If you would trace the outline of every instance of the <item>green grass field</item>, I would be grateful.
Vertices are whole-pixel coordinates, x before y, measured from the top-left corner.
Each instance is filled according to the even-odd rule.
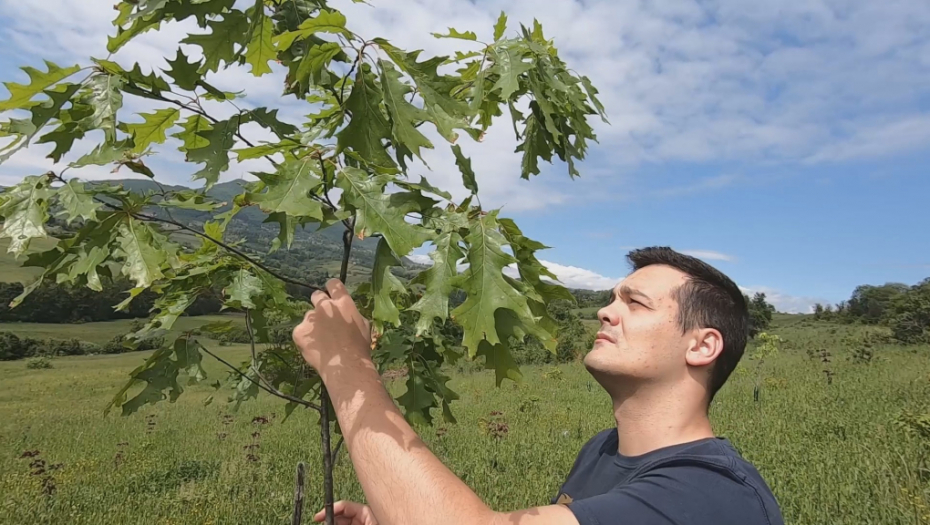
[[[38,268],[25,268],[21,267],[22,259],[17,261],[12,254],[7,253],[11,239],[0,239],[0,282],[13,282],[27,283],[33,281],[42,271]],[[29,253],[43,251],[53,248],[57,243],[57,239],[51,238],[44,239],[34,239],[30,245]]]
[[[0,332],[10,332],[18,336],[39,339],[70,339],[74,338],[84,341],[99,344],[103,344],[117,336],[125,334],[131,331],[130,327],[134,319],[124,319],[113,321],[73,324],[27,323],[10,322],[6,323],[0,322]],[[244,319],[242,315],[236,314],[227,315],[209,315],[193,317],[179,317],[173,328],[172,333],[179,333],[196,328],[208,323],[231,320],[244,326]]]
[[[321,506],[320,458],[317,421],[311,412],[299,410],[285,423],[283,403],[264,395],[234,413],[221,396],[210,406],[201,403],[213,390],[207,386],[192,386],[175,404],[165,402],[128,417],[101,415],[104,407],[131,369],[143,361],[145,353],[56,359],[50,370],[27,370],[23,361],[0,364],[0,523],[139,524],[289,523],[295,466],[298,461],[308,462],[308,512]],[[901,412],[930,413],[930,348],[878,347],[872,364],[854,364],[840,340],[862,329],[821,324],[794,317],[780,317],[775,332],[786,339],[785,349],[769,363],[760,402],[753,402],[753,361],[744,361],[716,401],[711,413],[717,434],[728,437],[768,480],[782,506],[788,524],[930,524],[930,473],[927,466],[928,446],[894,423]],[[459,422],[419,429],[435,453],[497,510],[544,504],[557,491],[582,444],[595,433],[613,424],[608,398],[578,363],[559,366],[560,374],[551,373],[552,367],[524,367],[525,382],[495,388],[492,373],[456,371],[453,385],[463,398],[453,406]],[[345,455],[336,468],[337,498],[363,498]],[[39,450],[41,460],[62,466],[50,471],[55,487],[54,496],[43,495],[49,484],[29,466],[37,459],[19,457],[26,451]],[[497,439],[482,430],[491,411],[501,411],[509,432]],[[832,384],[827,384],[821,360],[808,358],[806,349],[831,352]],[[244,346],[212,347],[234,363],[246,357]],[[223,376],[218,365],[206,363],[211,379]],[[267,417],[269,424],[252,423],[256,416]],[[246,459],[251,450],[259,460]]]

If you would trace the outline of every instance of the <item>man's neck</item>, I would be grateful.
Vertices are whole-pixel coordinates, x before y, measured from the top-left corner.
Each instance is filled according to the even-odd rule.
[[[625,456],[637,456],[665,447],[715,436],[702,401],[694,402],[695,397],[682,392],[671,396],[667,390],[658,395],[645,391],[641,387],[633,394],[625,396],[616,396],[613,400],[619,443],[619,453]]]

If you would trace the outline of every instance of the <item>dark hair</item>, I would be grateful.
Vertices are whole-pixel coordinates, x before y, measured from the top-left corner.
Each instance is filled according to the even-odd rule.
[[[736,367],[744,352],[749,332],[749,316],[744,294],[734,282],[720,271],[699,259],[679,253],[667,247],[651,247],[631,251],[627,257],[635,271],[650,265],[667,265],[689,275],[688,281],[673,292],[679,306],[678,322],[682,331],[698,328],[714,328],[722,334],[724,345],[711,370],[708,388],[711,401]]]

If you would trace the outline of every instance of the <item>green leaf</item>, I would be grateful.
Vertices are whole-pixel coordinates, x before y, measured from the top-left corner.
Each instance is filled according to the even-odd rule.
[[[396,399],[399,405],[404,408],[405,416],[410,423],[426,425],[430,424],[431,419],[429,413],[429,409],[433,407],[435,403],[435,399],[432,393],[427,390],[424,378],[416,374],[410,369],[406,385],[407,389],[405,393]]]
[[[166,399],[173,403],[183,392],[183,388],[178,381],[179,372],[184,372],[190,384],[205,380],[207,376],[202,366],[201,345],[195,340],[185,336],[176,339],[173,344],[158,349],[141,365],[131,372],[129,380],[105,409],[104,413],[108,414],[113,407],[121,407],[123,416],[130,415],[148,404],[155,404]],[[140,382],[146,383],[145,387],[135,396],[127,401],[127,392]]]
[[[407,210],[391,205],[391,200],[384,192],[384,188],[390,177],[386,176],[370,177],[363,171],[356,168],[348,167],[338,172],[337,185],[343,190],[342,201],[344,206],[348,206],[357,211],[356,234],[362,238],[380,232],[397,256],[406,256],[415,248],[421,246],[430,236],[421,228],[406,222],[405,217]]]
[[[412,92],[412,88],[401,80],[401,75],[390,62],[379,60],[379,65],[381,69],[381,81],[385,106],[391,119],[394,144],[402,144],[417,156],[422,159],[420,152],[421,147],[432,149],[434,145],[415,127],[423,121],[429,119],[427,112],[409,103],[405,96]]]
[[[119,27],[116,37],[108,37],[107,50],[111,53],[115,53],[135,37],[151,29],[158,28],[164,19],[164,14],[157,13],[149,18],[140,18],[135,20],[129,28]]]
[[[597,110],[603,122],[608,123],[605,108],[597,97],[598,91],[593,85],[588,77],[582,75],[581,81],[589,98]]]
[[[247,269],[243,268],[238,270],[224,292],[227,297],[226,305],[234,308],[249,309],[256,308],[255,299],[260,296],[263,290],[262,281]]]
[[[201,80],[203,75],[200,73],[201,61],[188,62],[188,57],[184,54],[182,49],[178,48],[175,60],[167,60],[167,63],[172,67],[164,72],[173,79],[176,86],[182,90],[193,91]]]
[[[159,94],[164,91],[170,91],[170,86],[165,80],[154,73],[144,74],[141,69],[140,65],[136,63],[131,71],[127,71],[118,64],[112,61],[97,59],[91,59],[106,73],[120,77],[129,84],[133,85],[142,86],[151,89],[155,94]]]
[[[519,145],[515,151],[524,153],[521,165],[521,178],[528,179],[531,174],[538,175],[540,172],[538,164],[538,158],[542,158],[551,163],[552,153],[547,137],[547,132],[540,123],[537,117],[537,112],[533,111],[526,119],[526,123],[523,135],[525,141]]]
[[[117,113],[123,103],[123,97],[120,91],[123,85],[123,80],[118,76],[106,74],[98,74],[91,78],[89,83],[91,95],[84,101],[93,108],[93,114],[82,121],[85,129],[100,129],[104,131],[107,142],[111,143],[116,141]]]
[[[458,168],[462,175],[464,186],[472,192],[472,194],[477,194],[478,188],[475,174],[471,166],[471,159],[464,156],[459,145],[452,145],[452,150],[454,154]]]
[[[510,379],[517,383],[521,383],[523,377],[510,351],[509,347],[503,344],[492,345],[486,341],[481,341],[476,355],[485,357],[485,368],[495,370],[496,386],[500,387],[504,379]]]
[[[232,150],[236,155],[239,162],[285,152],[295,147],[295,144],[291,142],[282,142],[278,143],[272,143],[260,144],[253,147]]]
[[[472,41],[477,41],[477,35],[471,31],[461,32],[455,29],[450,27],[448,34],[430,33],[436,38],[450,38],[467,40]]]
[[[74,141],[84,137],[85,133],[75,122],[60,126],[40,138],[35,142],[38,144],[50,143],[54,142],[56,146],[47,158],[53,159],[56,163],[60,161],[64,155],[70,151],[73,145]]]
[[[392,273],[391,268],[402,266],[400,262],[392,252],[392,250],[383,237],[379,242],[376,251],[372,274],[372,282],[371,289],[374,302],[373,319],[377,326],[387,322],[396,326],[400,324],[400,312],[391,297],[391,292],[403,292],[405,288],[403,283]]]
[[[467,294],[466,300],[452,312],[452,318],[464,328],[463,346],[468,349],[471,356],[475,355],[482,340],[487,340],[492,346],[501,343],[495,325],[495,314],[498,309],[509,309],[522,319],[532,319],[532,314],[528,307],[525,296],[507,281],[503,273],[503,269],[517,260],[501,249],[507,241],[499,231],[495,211],[473,221],[471,231],[465,239],[469,246],[467,257],[469,267],[465,272],[454,279],[453,286],[464,290]]]
[[[191,16],[196,17],[199,26],[204,28],[207,24],[207,18],[213,15],[225,15],[234,8],[235,0],[198,0],[196,1],[190,1],[174,2],[170,5],[171,13],[176,21],[182,21]]]
[[[277,58],[272,38],[274,30],[273,21],[265,15],[263,3],[259,0],[254,7],[250,9],[253,17],[251,35],[245,54],[245,60],[251,67],[251,73],[255,76],[260,76],[273,72],[268,62]]]
[[[407,181],[394,181],[395,185],[408,190],[415,191],[420,191],[434,194],[451,201],[453,196],[451,194],[432,185],[421,175],[420,182],[414,183]]]
[[[431,331],[435,318],[443,321],[449,317],[449,298],[452,291],[452,279],[458,274],[457,263],[464,255],[458,244],[460,238],[458,234],[453,231],[446,231],[439,235],[433,242],[435,248],[429,255],[433,262],[433,266],[417,275],[416,282],[421,282],[426,286],[419,300],[408,309],[420,313],[416,326],[417,336]]]
[[[302,58],[296,71],[296,76],[293,80],[298,86],[298,93],[305,93],[313,86],[318,85],[321,81],[323,72],[333,60],[338,55],[343,51],[338,44],[330,42],[326,42],[319,45],[315,45],[309,48]]]
[[[211,129],[196,133],[208,141],[208,145],[200,148],[187,150],[187,159],[193,162],[205,162],[205,167],[193,175],[193,179],[206,179],[208,189],[218,181],[220,173],[228,169],[229,165],[229,151],[235,144],[235,136],[240,124],[241,115],[236,115],[229,119],[218,122]]]
[[[359,67],[351,94],[344,105],[352,116],[351,122],[337,134],[337,153],[349,148],[356,152],[364,161],[375,166],[393,168],[395,164],[381,141],[391,139],[391,128],[380,107],[383,95],[374,74],[366,63]]]
[[[503,10],[499,17],[497,22],[494,27],[494,40],[499,41],[503,36],[506,30],[507,24],[507,16]]]
[[[202,136],[201,133],[213,129],[208,120],[199,114],[194,114],[181,124],[183,131],[170,135],[179,139],[184,143],[179,148],[180,151],[185,152],[195,149],[203,148],[210,145],[210,141]]]
[[[98,202],[94,201],[92,194],[87,192],[84,184],[75,179],[71,179],[58,190],[59,201],[64,208],[64,213],[67,214],[67,221],[69,224],[78,218],[90,221],[96,219],[96,212],[101,206]]]
[[[131,140],[127,139],[113,143],[106,143],[98,145],[89,153],[81,157],[75,162],[69,165],[73,167],[82,167],[90,165],[106,165],[126,158],[128,154],[132,151],[133,145]]]
[[[495,58],[495,63],[492,71],[498,74],[499,78],[492,88],[492,91],[499,90],[501,99],[505,101],[510,101],[512,94],[520,89],[520,85],[519,80],[521,75],[533,69],[533,63],[525,61],[524,56],[517,46],[508,43],[507,45],[497,44],[493,47]]]
[[[131,22],[138,19],[147,17],[164,8],[169,0],[138,0],[137,3],[135,12],[131,13],[127,18],[126,22]]]
[[[49,61],[45,61],[48,71],[44,72],[31,67],[23,67],[22,70],[26,72],[30,79],[30,84],[21,84],[10,82],[3,83],[10,92],[10,98],[0,102],[0,112],[15,109],[23,109],[31,107],[31,98],[44,90],[72,75],[81,69],[78,65],[62,68]]]
[[[119,224],[117,240],[120,248],[118,255],[124,259],[122,273],[135,283],[138,288],[147,288],[156,280],[164,276],[160,267],[166,262],[166,253],[154,245],[155,237],[149,226],[131,217]]]
[[[53,193],[49,185],[47,177],[33,176],[28,176],[20,183],[0,193],[0,215],[4,220],[0,232],[0,239],[9,238],[10,242],[7,252],[19,257],[27,250],[32,239],[48,237],[44,225],[48,218],[49,200]]]
[[[329,11],[324,9],[319,11],[319,14],[314,18],[307,19],[301,23],[297,30],[286,32],[274,37],[274,44],[279,51],[285,51],[291,48],[295,41],[305,39],[314,34],[322,32],[342,35],[348,38],[352,38],[352,34],[346,28],[346,18],[340,11]]]
[[[163,144],[167,139],[166,133],[177,121],[180,116],[180,108],[170,108],[168,109],[162,109],[149,114],[139,114],[144,118],[144,123],[138,123],[126,124],[124,131],[132,136],[135,147],[133,151],[137,153],[143,152],[151,143]]]
[[[217,71],[222,63],[231,64],[235,62],[236,56],[236,46],[243,44],[244,37],[249,31],[249,19],[242,11],[234,10],[222,15],[223,19],[219,21],[214,20],[207,23],[212,32],[207,34],[188,35],[181,43],[196,45],[201,47],[205,62],[203,66],[204,71]]]
[[[72,279],[81,275],[85,276],[87,282],[87,286],[93,290],[99,292],[104,291],[97,268],[109,258],[109,249],[105,246],[92,246],[89,250],[83,249],[79,253],[77,261],[71,266],[70,275]]]
[[[289,135],[293,135],[298,133],[299,129],[291,124],[283,122],[278,119],[277,115],[279,110],[275,109],[269,112],[265,106],[249,111],[249,116],[252,121],[259,124],[263,127],[272,131],[280,137],[283,138]]]
[[[275,174],[259,174],[267,189],[264,193],[248,194],[251,201],[257,203],[262,210],[269,213],[278,212],[297,217],[311,217],[317,220],[322,220],[323,216],[321,203],[310,198],[310,193],[321,185],[322,181],[318,175],[318,161],[307,154],[304,158],[289,161],[281,165]]]
[[[58,118],[62,108],[81,87],[79,84],[63,84],[44,92],[50,99],[30,107],[31,118],[27,120],[10,122],[22,122],[26,128],[16,131],[23,136],[21,140],[1,149],[9,149],[0,158],[0,163],[4,162],[18,150],[29,145],[30,140],[51,121]]]
[[[406,73],[414,80],[424,102],[424,110],[431,116],[430,120],[436,127],[441,136],[450,142],[455,142],[458,136],[453,129],[468,129],[468,118],[472,112],[465,102],[452,97],[452,92],[459,88],[459,80],[454,77],[439,74],[437,68],[443,64],[448,57],[435,57],[423,62],[417,62],[420,51],[407,53],[393,46],[383,39],[374,39],[381,49]]]

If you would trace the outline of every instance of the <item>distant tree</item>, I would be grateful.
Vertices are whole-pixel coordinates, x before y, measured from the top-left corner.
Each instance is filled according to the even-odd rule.
[[[895,299],[906,293],[910,289],[907,285],[900,283],[887,283],[881,286],[861,285],[856,288],[850,298],[846,303],[845,315],[851,320],[869,324],[879,324],[884,318]]]
[[[814,308],[813,315],[816,320],[823,320],[825,312],[825,307],[820,303],[815,303]]]
[[[775,312],[775,307],[767,302],[765,293],[758,292],[750,299],[747,294],[745,297],[749,309],[750,327],[750,337],[754,337],[765,330],[771,322],[773,313]]]
[[[930,277],[896,297],[890,306],[886,318],[886,324],[891,328],[893,337],[898,341],[907,344],[923,343],[930,342]]]

